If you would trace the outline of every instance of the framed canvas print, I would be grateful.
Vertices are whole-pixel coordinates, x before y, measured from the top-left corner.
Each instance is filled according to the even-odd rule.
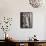
[[[20,12],[20,27],[23,28],[32,28],[33,17],[33,13],[31,12]]]

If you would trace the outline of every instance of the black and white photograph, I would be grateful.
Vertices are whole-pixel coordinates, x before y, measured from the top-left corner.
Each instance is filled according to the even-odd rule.
[[[33,13],[31,12],[20,12],[20,27],[23,28],[32,28],[33,17]]]

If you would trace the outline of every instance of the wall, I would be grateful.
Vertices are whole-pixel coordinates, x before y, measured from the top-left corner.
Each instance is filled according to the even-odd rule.
[[[45,6],[43,5],[43,7],[40,7],[40,8],[34,8],[32,6],[31,7],[28,0],[0,0],[0,19],[5,16],[7,17],[12,17],[13,19],[12,25],[10,31],[7,32],[10,33],[10,35],[12,35],[13,37],[16,38],[17,40],[26,40],[29,39],[29,37],[32,37],[35,34],[37,35],[37,39],[39,39],[39,40],[44,40],[45,39],[45,35],[46,34],[45,31],[46,29],[45,29],[45,22],[46,20],[45,21],[46,9]],[[33,28],[30,29],[22,29],[20,28],[20,12],[33,12]],[[1,36],[0,36],[0,39],[4,39],[4,37],[2,37],[2,32],[4,34],[3,31],[0,31],[0,34]],[[45,34],[44,34],[45,33]]]

